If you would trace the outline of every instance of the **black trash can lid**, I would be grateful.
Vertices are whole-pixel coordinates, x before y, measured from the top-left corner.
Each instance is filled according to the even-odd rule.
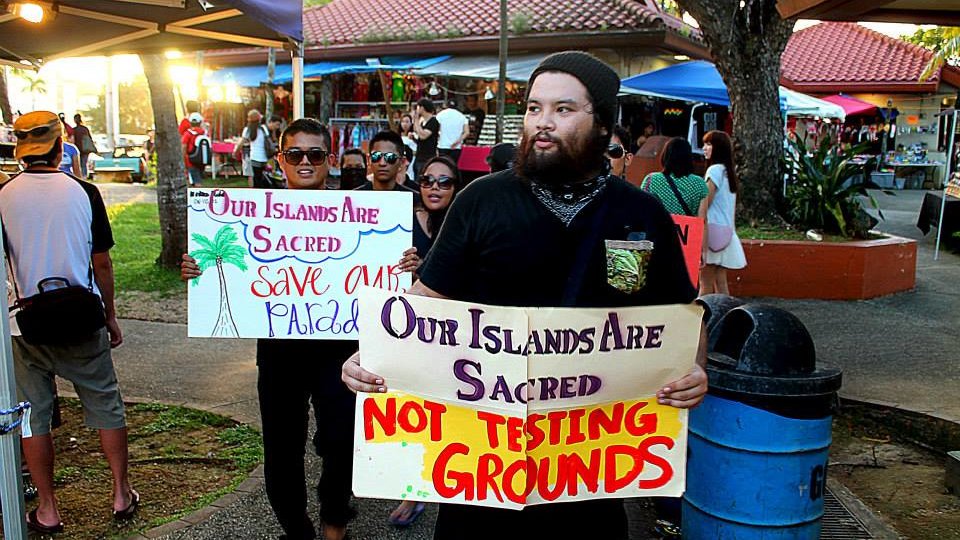
[[[708,337],[708,351],[713,351],[719,336],[717,329],[722,318],[731,310],[744,304],[745,302],[739,298],[723,294],[716,293],[700,296],[696,301],[705,307],[706,330]]]
[[[715,346],[708,356],[708,374],[711,387],[743,394],[771,396],[822,396],[834,394],[841,386],[842,372],[838,369],[817,365],[813,341],[806,328],[796,316],[780,308],[761,304],[747,304],[729,310],[714,330],[716,334]]]

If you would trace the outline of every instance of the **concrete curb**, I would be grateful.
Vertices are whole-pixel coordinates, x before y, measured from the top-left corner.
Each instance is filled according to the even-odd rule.
[[[246,479],[241,482],[232,492],[224,494],[210,504],[187,515],[148,530],[130,536],[125,540],[146,540],[158,538],[196,525],[206,520],[220,510],[229,507],[242,497],[258,490],[264,481],[264,467],[262,463],[251,471]],[[257,428],[256,426],[230,415],[224,414],[218,408],[196,403],[172,403],[154,399],[133,397],[123,397],[124,404],[159,404],[169,406],[176,406],[201,410],[229,418],[235,422]],[[60,391],[59,396],[79,399],[76,393],[67,391]]]
[[[896,403],[845,396],[840,396],[841,407],[851,410],[872,420],[896,430],[913,444],[942,453],[960,449],[960,420],[932,411],[915,410]]]

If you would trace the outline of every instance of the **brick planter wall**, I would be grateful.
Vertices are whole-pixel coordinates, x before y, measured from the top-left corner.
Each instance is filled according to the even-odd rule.
[[[890,236],[877,240],[842,242],[825,242],[742,239],[748,265],[744,270],[728,271],[728,278],[731,294],[735,296],[850,300],[871,298],[914,289],[916,279],[916,241],[904,238]]]

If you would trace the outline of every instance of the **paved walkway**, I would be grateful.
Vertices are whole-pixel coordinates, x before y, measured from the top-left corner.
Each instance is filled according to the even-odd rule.
[[[918,240],[918,281],[916,291],[861,302],[765,300],[798,314],[814,337],[819,358],[844,369],[844,396],[884,401],[958,420],[960,416],[960,379],[956,330],[960,325],[960,255],[941,252],[940,261],[932,261],[934,232],[924,239],[915,225],[923,191],[899,191],[893,196],[876,193],[886,219],[878,229]],[[184,325],[123,321],[126,342],[114,355],[125,394],[177,403],[198,404],[259,425],[255,388],[256,373],[252,341],[187,339]],[[280,534],[261,488],[197,526],[164,538],[172,539],[275,538]],[[414,527],[402,532],[387,526],[384,519],[395,503],[386,501],[360,500],[360,516],[350,528],[354,539],[431,538],[436,508],[430,508]],[[116,202],[155,193],[139,186],[111,185],[103,191]],[[646,538],[647,523],[638,502],[627,505],[635,519],[632,539]],[[307,452],[312,483],[321,464]],[[313,501],[310,515],[319,514]]]

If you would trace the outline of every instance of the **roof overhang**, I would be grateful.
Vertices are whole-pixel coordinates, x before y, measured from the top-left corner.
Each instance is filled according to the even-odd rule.
[[[41,62],[60,58],[93,55],[133,53],[157,53],[172,49],[185,51],[236,46],[289,47],[289,36],[303,36],[300,19],[301,5],[297,0],[271,0],[274,10],[284,16],[284,20],[274,14],[265,13],[266,0],[216,0],[202,5],[196,0],[60,0],[55,2],[31,0],[44,8],[45,16],[42,22],[34,24],[8,12],[14,0],[0,0],[0,62],[7,65],[17,65],[23,61],[38,67]],[[289,27],[290,34],[284,35],[274,28]]]
[[[921,24],[956,25],[960,11],[960,0],[778,0],[777,9],[783,18],[797,18],[855,22],[862,21],[891,22]]]
[[[667,54],[683,54],[696,59],[710,59],[709,51],[706,46],[679,35],[675,32],[661,29],[639,30],[588,33],[578,32],[562,32],[513,36],[509,40],[509,52],[550,52],[571,49],[583,49],[586,43],[591,48],[645,48]],[[308,47],[305,51],[305,60],[330,60],[399,55],[418,55],[423,56],[496,54],[499,49],[499,39],[495,36],[484,36],[449,39],[439,39],[423,42],[414,41],[336,45],[323,47]],[[206,57],[209,62],[220,65],[243,64],[267,61],[266,50],[244,49],[208,51]]]
[[[860,93],[916,93],[926,94],[949,93],[954,90],[944,89],[940,81],[934,81],[925,83],[913,82],[878,82],[874,83],[864,82],[795,82],[781,78],[781,84],[793,90],[809,94]]]

